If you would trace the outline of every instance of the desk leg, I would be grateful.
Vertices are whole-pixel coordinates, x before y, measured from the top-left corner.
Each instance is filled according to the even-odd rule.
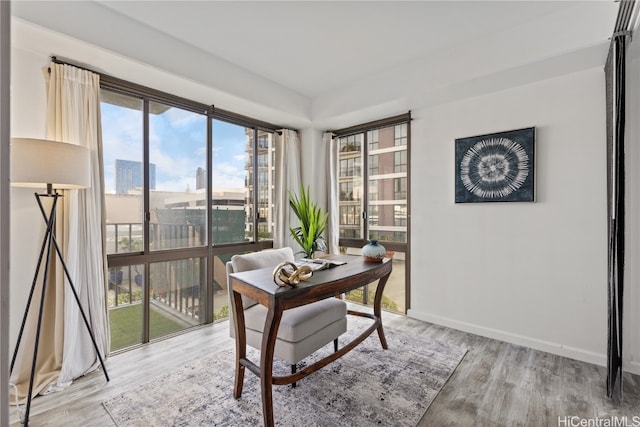
[[[388,347],[382,324],[381,317],[381,305],[384,288],[389,277],[390,273],[380,279],[376,291],[374,302],[374,315],[378,318],[379,324],[377,330],[381,344],[383,349],[387,349]]]
[[[266,318],[263,333],[262,346],[260,362],[260,372],[263,412],[264,427],[270,427],[274,425],[274,420],[272,396],[273,358],[278,329],[282,314],[282,308],[278,305],[275,307],[270,307]]]
[[[245,370],[245,366],[240,363],[241,360],[246,358],[246,333],[242,298],[241,294],[233,291],[231,300],[236,339],[236,355],[235,378],[234,390],[233,395],[235,399],[240,398],[242,393],[244,376]]]

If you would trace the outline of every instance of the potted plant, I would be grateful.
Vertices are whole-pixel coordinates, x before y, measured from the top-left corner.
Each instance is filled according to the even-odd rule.
[[[302,247],[302,252],[306,258],[313,258],[315,251],[326,251],[326,243],[323,236],[327,224],[328,214],[323,212],[316,203],[311,201],[309,189],[301,185],[299,196],[289,191],[289,200],[291,208],[299,220],[301,226],[295,227],[289,227],[290,232],[295,241]]]
[[[143,242],[140,238],[132,239],[125,236],[119,240],[120,247],[123,251],[128,252],[139,252],[142,250],[142,246]],[[134,265],[133,268],[135,272],[134,280],[137,286],[142,286],[142,276],[138,269],[138,265]]]

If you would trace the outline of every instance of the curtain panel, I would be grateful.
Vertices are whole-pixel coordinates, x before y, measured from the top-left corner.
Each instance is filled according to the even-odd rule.
[[[81,191],[73,190],[65,193],[65,212],[64,219],[66,231],[62,240],[66,262],[80,300],[96,339],[97,344],[103,356],[107,355],[109,347],[109,328],[106,292],[106,256],[105,246],[103,174],[100,107],[100,75],[68,65],[51,63],[45,78],[47,82],[47,138],[55,140],[82,145],[90,150],[91,187]],[[64,335],[61,372],[53,388],[57,389],[67,387],[72,380],[96,368],[98,361],[90,336],[83,324],[81,313],[67,284],[64,288]]]
[[[283,129],[280,134],[275,134],[275,182],[274,231],[273,242],[274,248],[291,247],[295,252],[299,249],[298,245],[290,234],[289,227],[295,227],[299,225],[297,219],[289,206],[289,198],[288,191],[295,193],[299,191],[301,180],[301,154],[300,139],[296,131],[287,129]]]
[[[329,215],[327,227],[327,240],[328,252],[332,254],[339,254],[339,211],[338,188],[338,140],[334,138],[332,132],[325,132],[323,135],[323,144],[327,153],[327,165],[326,176],[328,177],[327,196],[327,203]]]
[[[55,235],[82,304],[103,356],[107,354],[109,347],[109,330],[106,300],[106,260],[103,238],[103,199],[99,87],[99,75],[70,66],[52,63],[44,71],[47,94],[47,112],[46,135],[48,139],[86,146],[90,150],[91,172],[91,188],[66,191],[57,207],[55,229]],[[98,359],[88,333],[82,321],[80,310],[66,280],[62,266],[53,250],[50,255],[45,298],[43,302],[42,328],[38,345],[38,356],[34,369],[33,396],[63,389],[73,380],[98,366]],[[19,349],[10,381],[16,385],[18,404],[27,399],[34,347],[30,345],[22,345]],[[35,342],[38,319],[38,304],[32,304],[28,312],[22,339],[26,343]],[[32,298],[38,302],[42,294],[42,287],[37,287]],[[42,281],[42,269],[35,280]],[[46,211],[51,206],[44,201]]]

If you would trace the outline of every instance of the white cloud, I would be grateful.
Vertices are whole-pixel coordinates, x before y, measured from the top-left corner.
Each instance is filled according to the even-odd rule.
[[[213,179],[214,187],[233,188],[244,188],[245,184],[245,175],[246,173],[244,169],[227,163],[216,163],[213,168]]]
[[[206,116],[176,108],[171,108],[161,115],[163,116],[171,127],[184,127],[192,125],[197,123],[206,122]]]
[[[176,108],[172,108],[160,116],[153,117],[149,131],[150,147],[150,162],[156,165],[156,190],[183,192],[188,188],[192,190],[196,190],[196,171],[198,167],[206,168],[206,126],[206,117]],[[143,158],[143,124],[141,111],[104,105],[103,110],[103,134],[105,174],[105,192],[115,192],[115,159],[121,159],[141,162]],[[214,141],[213,153],[214,157],[213,178],[215,187],[234,188],[245,188],[245,163],[247,159],[245,151],[245,137],[238,134],[235,138],[221,137]]]

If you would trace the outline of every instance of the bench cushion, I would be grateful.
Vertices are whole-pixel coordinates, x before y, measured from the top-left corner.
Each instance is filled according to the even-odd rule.
[[[346,302],[335,298],[329,298],[316,302],[284,311],[281,320],[278,330],[278,339],[293,342],[298,342],[331,324],[345,317],[347,313]],[[257,331],[262,331],[267,314],[267,308],[261,305],[255,305],[245,310],[245,325],[247,329],[251,329]]]

